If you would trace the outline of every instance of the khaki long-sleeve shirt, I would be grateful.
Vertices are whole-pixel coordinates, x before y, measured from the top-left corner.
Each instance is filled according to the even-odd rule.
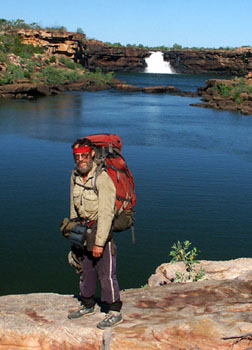
[[[115,212],[116,189],[112,180],[104,169],[97,177],[96,182],[97,193],[92,189],[85,189],[88,188],[93,188],[94,184],[94,177],[97,166],[94,162],[92,167],[85,182],[84,182],[82,177],[74,170],[71,177],[71,208],[70,217],[73,218],[79,216],[85,219],[92,220],[97,220],[97,230],[95,244],[102,247],[104,246],[108,237],[111,227]]]

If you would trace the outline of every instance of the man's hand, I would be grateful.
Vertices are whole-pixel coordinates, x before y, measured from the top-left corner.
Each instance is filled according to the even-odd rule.
[[[93,253],[93,257],[98,258],[102,255],[103,251],[103,247],[101,247],[94,245],[92,255]]]

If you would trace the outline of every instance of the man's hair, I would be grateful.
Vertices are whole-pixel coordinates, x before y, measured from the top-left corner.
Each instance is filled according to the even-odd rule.
[[[79,138],[81,139],[78,139],[73,143],[72,148],[75,148],[76,145],[79,145],[80,147],[86,145],[91,146],[89,147],[93,148],[93,145],[91,141],[87,139],[83,138]]]

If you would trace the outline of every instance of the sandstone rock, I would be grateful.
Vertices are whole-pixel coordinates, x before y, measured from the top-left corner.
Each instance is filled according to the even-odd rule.
[[[142,92],[143,90],[143,88],[136,86],[128,84],[123,83],[119,83],[114,86],[117,90],[129,92]]]
[[[200,269],[204,269],[205,273],[203,279],[208,280],[214,280],[233,279],[244,273],[252,272],[252,258],[242,258],[226,261],[212,261],[200,260],[199,264],[195,264],[195,271],[200,271]],[[165,263],[161,265],[156,269],[155,274],[149,277],[148,284],[151,287],[172,283],[176,280],[176,272],[182,273],[186,273],[186,268],[184,262],[177,262],[175,263]]]
[[[8,58],[10,63],[15,65],[20,66],[21,64],[21,57],[18,56],[14,54],[8,54]]]
[[[87,79],[82,81],[71,83],[65,83],[64,85],[50,84],[45,84],[39,83],[41,84],[29,83],[21,83],[12,84],[0,85],[0,98],[18,99],[27,98],[29,99],[38,97],[54,95],[60,94],[64,91],[79,90],[93,91],[97,91],[111,88],[111,86],[105,83],[99,83],[95,81],[89,80],[91,79]]]
[[[237,111],[243,114],[249,115],[252,114],[252,99],[250,95],[246,92],[240,94],[240,100],[236,101],[233,96],[221,96],[217,91],[219,88],[214,89],[212,88],[222,85],[233,87],[235,80],[217,79],[211,79],[206,81],[206,85],[197,89],[197,93],[202,99],[205,103],[200,102],[200,103],[191,104],[191,106],[195,106],[202,107],[218,109],[234,111]],[[248,75],[244,78],[246,84],[250,84],[250,75]]]
[[[69,295],[62,295],[50,293],[44,293],[21,295],[0,296],[0,350],[35,350],[55,350],[59,349],[76,350],[87,350],[91,349],[108,350],[152,350],[156,349],[167,350],[228,350],[235,341],[231,339],[224,340],[223,337],[238,336],[252,332],[252,308],[251,303],[252,271],[231,280],[215,280],[181,284],[177,283],[152,288],[132,289],[122,292],[124,322],[112,329],[104,331],[97,329],[96,325],[105,316],[97,306],[95,314],[75,320],[67,320],[67,313],[79,307],[78,300]],[[241,350],[249,346],[249,338],[247,337],[235,345],[234,350]]]
[[[252,72],[249,72],[246,77],[247,80],[251,83],[252,83]]]
[[[147,93],[173,93],[177,94],[181,92],[181,90],[172,86],[151,86],[153,87],[149,87],[143,88],[143,91]]]
[[[63,90],[63,87],[59,85],[46,85],[31,83],[19,83],[15,84],[12,84],[0,85],[0,98],[18,98],[16,99],[25,98],[32,98],[42,96],[46,96],[58,94]]]
[[[43,47],[47,49],[46,54],[49,58],[52,55],[62,55],[67,56],[77,61],[81,60],[84,55],[86,44],[86,38],[85,34],[61,31],[56,30],[52,31],[43,29],[18,29],[17,33],[23,40],[24,44],[31,44],[35,46],[39,46]]]

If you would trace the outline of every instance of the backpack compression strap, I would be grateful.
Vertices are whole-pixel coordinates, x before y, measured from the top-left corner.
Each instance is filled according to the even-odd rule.
[[[98,176],[103,170],[106,171],[106,167],[115,170],[117,173],[117,180],[119,181],[120,176],[120,172],[123,173],[125,173],[125,170],[122,170],[115,167],[107,164],[105,168],[105,166],[102,162],[98,167],[95,173],[93,180],[93,188],[86,188],[89,189],[93,189],[97,195],[98,193],[98,191],[96,185],[96,181]],[[122,197],[116,194],[116,199],[122,202],[126,202],[130,203],[131,201],[131,199],[129,198]],[[130,188],[131,198],[132,196],[132,188],[130,184]]]

